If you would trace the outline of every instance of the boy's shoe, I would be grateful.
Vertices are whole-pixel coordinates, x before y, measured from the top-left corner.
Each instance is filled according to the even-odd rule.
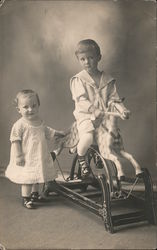
[[[78,156],[79,165],[81,170],[81,176],[83,179],[87,177],[90,173],[90,172],[89,165],[88,167],[86,160],[85,161],[85,157],[81,156]]]
[[[89,169],[86,164],[85,164],[81,166],[81,177],[84,178],[88,177],[88,176],[90,172],[89,171]]]
[[[23,206],[28,209],[35,209],[36,207],[33,202],[32,202],[30,197],[24,197],[23,200]]]

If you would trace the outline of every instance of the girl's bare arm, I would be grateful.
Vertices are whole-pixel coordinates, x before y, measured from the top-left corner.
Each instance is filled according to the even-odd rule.
[[[17,141],[12,142],[12,146],[13,144],[16,160],[16,164],[19,166],[24,166],[25,162],[24,157],[22,150],[22,148],[21,141],[19,140],[15,140]]]

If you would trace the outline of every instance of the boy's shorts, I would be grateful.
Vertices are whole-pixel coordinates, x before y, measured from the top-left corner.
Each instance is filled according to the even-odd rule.
[[[80,136],[81,136],[85,133],[91,132],[95,130],[94,126],[91,120],[89,119],[88,119],[81,121],[82,122],[77,121],[77,128]]]

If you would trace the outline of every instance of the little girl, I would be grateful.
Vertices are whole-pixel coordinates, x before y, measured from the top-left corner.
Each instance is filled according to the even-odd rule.
[[[21,90],[17,95],[15,99],[16,108],[22,117],[16,121],[12,128],[10,137],[11,143],[11,147],[10,162],[5,173],[6,177],[8,177],[11,181],[15,183],[22,184],[21,191],[23,199],[23,203],[24,207],[30,209],[35,208],[34,201],[37,201],[39,196],[38,191],[39,187],[38,183],[43,183],[54,180],[57,176],[57,173],[54,167],[49,148],[50,144],[49,143],[55,136],[59,138],[63,136],[63,133],[46,126],[39,116],[39,111],[40,101],[37,93],[32,90]]]
[[[79,42],[77,46],[75,54],[83,70],[71,78],[70,85],[71,90],[73,99],[75,103],[74,115],[77,122],[77,126],[79,135],[79,142],[77,148],[78,157],[81,169],[81,173],[82,177],[86,177],[89,173],[89,169],[85,160],[85,155],[88,149],[93,142],[93,136],[95,129],[99,124],[102,120],[104,111],[106,111],[108,106],[109,102],[120,99],[118,95],[116,90],[115,79],[105,73],[106,72],[98,70],[98,64],[101,59],[101,55],[100,48],[95,41],[90,39],[86,39]],[[125,109],[122,115],[123,119],[128,118],[129,111]]]

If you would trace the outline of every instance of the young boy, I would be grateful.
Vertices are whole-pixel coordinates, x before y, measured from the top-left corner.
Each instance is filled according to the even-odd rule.
[[[79,135],[79,142],[77,146],[77,150],[79,163],[81,168],[81,174],[82,178],[86,177],[89,173],[89,168],[85,160],[85,156],[88,149],[93,142],[93,137],[95,129],[101,122],[103,118],[103,114],[106,110],[108,106],[108,102],[120,99],[117,93],[115,83],[115,79],[105,73],[106,72],[98,70],[98,64],[101,59],[101,55],[100,48],[95,41],[90,39],[86,39],[79,42],[76,49],[75,54],[83,70],[71,78],[70,87],[72,95],[75,105],[74,115],[77,122],[77,126]],[[124,120],[128,113],[126,109],[123,114]]]

